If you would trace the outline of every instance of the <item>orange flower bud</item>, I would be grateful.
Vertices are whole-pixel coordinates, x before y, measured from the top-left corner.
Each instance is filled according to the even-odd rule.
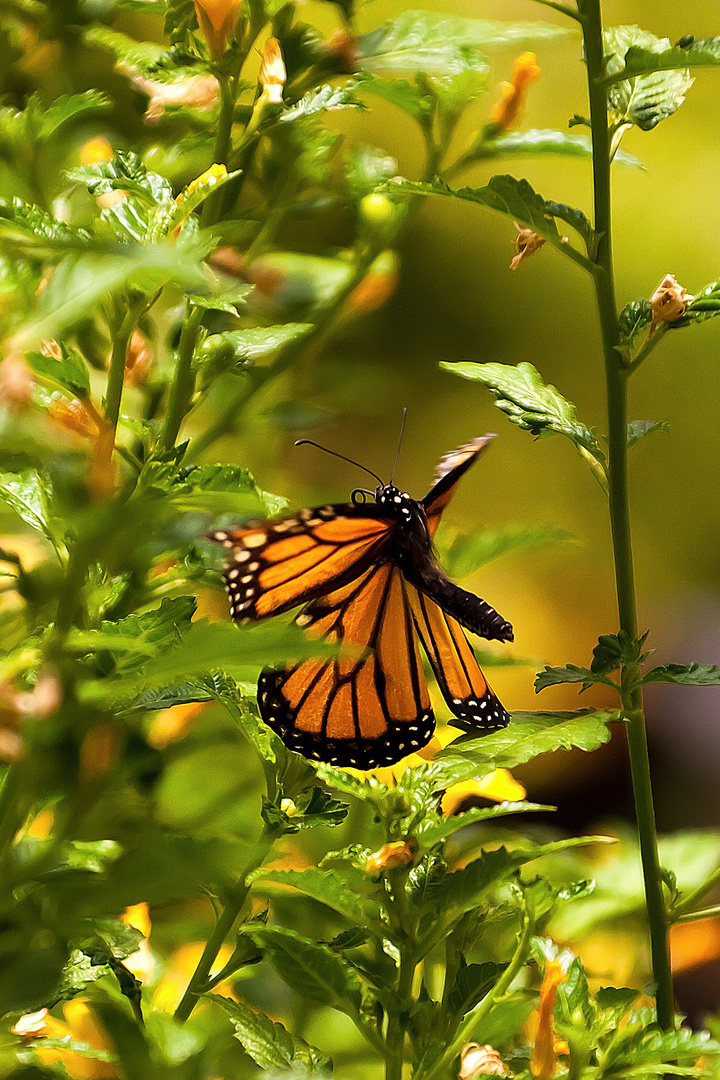
[[[214,269],[233,277],[238,278],[244,278],[246,265],[244,256],[234,247],[227,246],[218,248],[209,259],[210,266]]]
[[[567,974],[557,961],[548,961],[540,991],[540,1000],[537,1012],[537,1027],[530,1062],[530,1069],[536,1080],[550,1080],[556,1070],[558,1053],[561,1048],[557,1046],[554,1034],[552,1017],[558,986],[567,979]]]
[[[113,159],[113,150],[111,145],[107,139],[103,137],[95,137],[84,144],[80,152],[80,158],[82,166],[89,166],[97,164],[103,161],[108,161]]]
[[[21,354],[17,352],[10,352],[0,364],[0,403],[4,405],[9,409],[23,410],[32,402],[33,390],[33,374]]]
[[[240,6],[240,0],[195,0],[195,7],[199,24],[214,59],[219,59],[224,55],[227,37],[234,31],[238,18]]]
[[[415,854],[415,845],[408,841],[398,841],[385,844],[368,858],[365,868],[367,874],[376,875],[386,870],[408,865],[413,862]]]
[[[125,370],[127,382],[135,386],[142,386],[146,384],[149,373],[153,363],[153,358],[147,338],[141,331],[136,329],[131,338],[126,358]]]
[[[498,1052],[490,1045],[481,1046],[476,1043],[467,1043],[461,1051],[461,1065],[459,1073],[459,1080],[470,1080],[480,1074],[492,1074],[504,1077],[509,1075],[508,1067],[503,1063]]]
[[[258,78],[262,88],[260,102],[271,104],[281,104],[283,88],[286,80],[286,71],[279,43],[275,37],[269,37],[266,41],[263,49],[260,69]]]
[[[162,117],[166,108],[170,106],[184,106],[201,110],[210,110],[216,106],[219,100],[219,86],[216,78],[212,75],[197,75],[172,83],[161,83],[136,74],[132,70],[125,68],[126,72],[132,76],[133,85],[150,98],[144,118],[146,124],[156,124]]]
[[[67,430],[87,438],[98,439],[100,429],[97,416],[94,412],[87,409],[86,404],[78,399],[66,400],[56,398],[51,401],[48,407],[48,414],[54,422]]]
[[[85,737],[80,747],[79,760],[79,775],[81,783],[87,783],[103,775],[115,765],[119,757],[121,740],[120,734],[116,726],[112,723],[105,723],[92,728]]]
[[[545,239],[531,229],[520,226],[517,222],[513,222],[518,232],[514,242],[516,254],[511,261],[510,270],[516,270],[522,261],[530,257],[545,244]]]
[[[506,131],[514,122],[523,108],[528,86],[537,79],[540,73],[540,69],[536,61],[536,54],[532,52],[525,52],[515,59],[509,83],[503,81],[500,85],[501,99],[493,106],[490,116],[490,122],[496,129],[496,135]]]
[[[386,251],[381,254],[373,264],[368,273],[350,294],[345,302],[344,309],[344,314],[365,314],[381,308],[392,296],[397,288],[399,277],[396,257],[392,251]]]
[[[663,279],[651,297],[652,319],[650,331],[651,337],[660,322],[673,322],[684,314],[687,303],[695,299],[677,281],[673,275],[668,274]]]

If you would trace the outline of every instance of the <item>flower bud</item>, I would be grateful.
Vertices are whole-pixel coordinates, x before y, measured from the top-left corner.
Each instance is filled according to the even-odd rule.
[[[519,267],[520,263],[531,256],[545,244],[545,239],[531,229],[520,226],[517,222],[513,222],[518,232],[514,242],[516,254],[511,261],[510,269],[515,270]]]
[[[126,379],[129,384],[136,386],[142,386],[146,384],[153,362],[153,358],[147,338],[141,331],[136,329],[131,337],[125,363]]]
[[[559,1045],[554,1035],[552,1015],[554,1009],[558,986],[567,979],[567,974],[557,961],[548,961],[540,990],[540,999],[536,1017],[536,1030],[530,1062],[531,1073],[538,1080],[549,1080],[555,1074],[558,1053],[566,1049],[565,1045]]]
[[[412,842],[408,841],[389,842],[368,857],[365,867],[366,873],[373,876],[386,870],[408,865],[413,862],[416,848]]]
[[[261,64],[258,78],[262,89],[259,101],[266,104],[281,104],[283,89],[286,79],[286,71],[279,43],[276,38],[270,37],[266,40],[261,57]]]
[[[106,138],[102,137],[95,137],[83,145],[80,152],[80,161],[83,166],[91,166],[99,163],[103,161],[110,161],[114,157],[112,146]]]
[[[650,331],[651,337],[660,322],[672,322],[680,318],[684,313],[688,302],[694,299],[677,281],[673,275],[668,274],[663,279],[653,294],[650,301],[652,312],[652,319]]]
[[[224,55],[227,37],[234,31],[238,18],[240,6],[240,0],[195,0],[195,7],[200,27],[207,42],[212,58],[218,60]]]
[[[540,73],[540,69],[536,61],[536,54],[532,52],[525,52],[515,59],[509,83],[503,81],[500,85],[501,99],[493,106],[490,116],[490,122],[495,129],[494,134],[500,134],[508,129],[515,121],[523,108],[528,86],[537,79]]]
[[[347,298],[343,310],[344,314],[365,314],[381,308],[390,298],[396,290],[398,282],[397,260],[394,252],[390,250],[384,252],[375,260],[368,273],[350,294]]]
[[[500,1057],[499,1053],[490,1045],[481,1046],[476,1043],[467,1043],[461,1051],[461,1065],[459,1073],[459,1080],[470,1080],[480,1074],[492,1074],[504,1077],[509,1076],[509,1070]]]

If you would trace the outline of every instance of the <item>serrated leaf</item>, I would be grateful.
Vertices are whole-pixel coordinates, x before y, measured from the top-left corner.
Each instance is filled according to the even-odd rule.
[[[578,449],[587,453],[597,462],[604,463],[604,455],[593,432],[575,419],[575,407],[560,394],[554,386],[544,383],[536,369],[530,363],[522,363],[515,366],[498,364],[456,363],[441,362],[441,367],[462,377],[483,383],[491,390],[497,399],[496,404],[508,417],[510,421],[538,436],[556,433],[563,435],[572,441]]]
[[[279,117],[279,123],[291,123],[297,120],[321,114],[330,111],[349,108],[363,110],[367,107],[357,97],[357,86],[354,82],[350,81],[336,86],[327,85],[316,87],[306,93],[299,101],[283,110]]]
[[[363,72],[358,84],[359,88],[373,94],[405,111],[415,120],[422,121],[433,114],[433,98],[428,92],[427,87],[402,78],[386,79],[371,72]],[[397,173],[397,164],[393,159],[386,159],[393,162],[394,167],[388,170],[387,175],[381,179],[388,179]]]
[[[425,849],[433,846],[466,826],[519,813],[552,811],[556,808],[549,805],[520,801],[512,802],[509,801],[486,807],[473,807],[463,813],[455,814],[451,817],[434,820],[427,816],[415,835]]]
[[[48,504],[50,495],[48,484],[33,470],[25,470],[16,474],[11,473],[0,475],[0,500],[16,512],[22,520],[33,528],[44,533],[53,544],[57,543],[54,531],[51,527]]]
[[[627,354],[631,354],[638,338],[643,337],[649,329],[652,321],[652,308],[649,300],[643,297],[630,302],[625,305],[618,318],[619,338],[618,348]]]
[[[643,647],[648,636],[648,632],[635,639],[628,637],[627,633],[621,630],[616,634],[599,635],[598,643],[593,649],[593,660],[591,666],[592,674],[603,675],[619,668],[623,664],[637,664],[642,662],[648,654],[643,653]]]
[[[398,164],[396,160],[377,147],[366,145],[361,145],[346,155],[346,172],[348,188],[353,199],[358,202],[366,195],[371,193],[397,173]]]
[[[124,924],[118,919],[89,919],[85,920],[87,927],[87,936],[84,940],[86,948],[90,949],[96,941],[100,941],[111,958],[122,961],[137,950],[144,936],[142,932],[133,926]]]
[[[437,177],[431,184],[400,179],[391,181],[389,189],[411,195],[441,195],[484,206],[504,214],[512,220],[530,228],[564,253],[585,265],[590,265],[587,259],[573,248],[569,247],[565,239],[558,231],[555,221],[556,216],[576,230],[590,246],[594,241],[594,231],[582,211],[542,198],[525,179],[521,179],[506,174],[493,176],[485,187],[479,188],[464,187],[452,188]]]
[[[167,56],[167,51],[163,46],[147,41],[138,41],[119,31],[100,25],[95,25],[86,29],[83,34],[83,40],[87,46],[106,49],[112,53],[118,61],[144,72]],[[138,0],[139,7],[147,10],[149,0]]]
[[[242,931],[249,935],[286,984],[306,1000],[330,1006],[344,1012],[356,1013],[360,1000],[360,990],[357,977],[351,967],[337,954],[327,946],[314,942],[287,928],[278,926],[245,924]]]
[[[458,63],[464,64],[479,50],[492,46],[523,43],[553,38],[564,33],[562,29],[538,23],[505,23],[458,18],[433,12],[419,11],[405,11],[379,28],[357,38],[357,45],[361,66],[366,70],[384,70],[438,72],[444,75]]]
[[[509,727],[481,738],[453,743],[428,765],[426,776],[435,790],[441,790],[452,784],[481,777],[498,768],[512,768],[544,753],[576,747],[586,751],[596,750],[610,739],[608,725],[621,719],[621,712],[582,710],[575,712],[514,712]]]
[[[116,622],[104,621],[98,630],[72,630],[67,639],[67,648],[73,651],[95,653],[105,649],[117,658],[122,658],[122,670],[128,672],[144,665],[148,658],[156,656],[179,640],[180,635],[189,631],[196,608],[196,599],[192,597],[163,598],[159,608],[140,614],[132,614]]]
[[[683,316],[670,326],[672,327],[686,325],[693,322],[701,322],[716,316],[720,311],[720,279],[717,279],[699,291],[687,305]]]
[[[611,85],[608,90],[608,105],[615,124],[631,123],[643,130],[650,130],[680,107],[693,80],[686,66],[683,70],[655,70],[648,74],[640,74]],[[604,47],[606,58],[606,76],[618,75],[625,70],[625,56],[633,46],[638,47],[642,53],[661,54],[670,49],[670,40],[662,39],[635,26],[621,26],[607,29],[603,35]]]
[[[260,870],[250,877],[254,890],[262,894],[271,896],[292,889],[325,905],[359,926],[367,926],[382,937],[384,933],[379,918],[379,908],[375,902],[361,897],[344,883],[337,874],[312,867],[301,871]]]
[[[562,667],[547,667],[535,677],[535,692],[537,693],[551,686],[569,683],[583,683],[583,691],[595,683],[611,684],[611,680],[601,675],[596,674],[586,668],[570,664]]]
[[[716,665],[701,665],[697,663],[692,663],[687,665],[670,664],[652,669],[644,674],[641,680],[641,684],[646,684],[662,682],[688,686],[711,686],[720,685],[720,671]]]
[[[720,37],[692,40],[686,47],[677,45],[659,50],[646,48],[641,45],[632,45],[625,54],[623,67],[612,75],[613,81],[625,78],[642,76],[657,72],[699,67],[715,67],[720,65]]]
[[[143,479],[150,486],[161,486],[177,508],[186,511],[204,511],[211,514],[234,514],[238,516],[262,515],[266,509],[262,491],[257,486],[252,475],[247,469],[233,465],[213,465],[186,467],[174,475],[169,483],[159,483],[153,479],[151,473],[144,474]]]
[[[456,1016],[461,1017],[482,1000],[495,985],[508,965],[489,962],[481,964],[468,964],[461,967],[454,980],[448,1002],[448,1007]]]
[[[442,532],[438,544],[442,566],[450,577],[461,579],[466,577],[495,559],[515,551],[536,551],[545,547],[574,541],[574,536],[565,530],[549,525],[512,525],[494,530],[456,536],[449,544],[443,541]]]
[[[592,158],[592,142],[588,136],[573,134],[560,130],[546,129],[529,129],[521,132],[509,132],[494,139],[483,141],[471,157],[481,160],[494,157],[522,157],[532,155],[556,155],[588,158]],[[615,154],[614,161],[629,166],[641,169],[645,167],[638,158],[620,150]]]
[[[30,248],[34,253],[63,251],[91,246],[92,238],[87,230],[70,226],[32,204],[27,203],[17,197],[10,202],[0,199],[0,232],[5,242],[13,246],[17,244],[27,247],[22,241],[31,241]]]
[[[632,447],[641,439],[653,433],[660,431],[670,432],[670,422],[665,420],[661,421],[649,421],[637,420],[628,423],[627,430],[627,441],[628,447]]]
[[[66,344],[60,344],[61,354],[60,359],[41,353],[30,353],[25,356],[30,367],[36,374],[46,378],[72,393],[75,397],[82,399],[86,397],[90,385],[89,374],[84,359],[79,352]]]
[[[313,328],[311,323],[287,323],[281,325],[266,327],[253,327],[241,330],[226,331],[222,333],[210,335],[195,353],[194,362],[200,371],[201,377],[212,378],[223,371],[236,371],[240,374],[251,364],[269,361],[278,350],[290,342],[307,334]]]
[[[330,1062],[320,1051],[300,1038],[289,1033],[282,1024],[273,1021],[265,1015],[250,1008],[242,1002],[232,1000],[213,994],[210,999],[225,1010],[235,1031],[235,1036],[252,1059],[260,1068],[270,1073],[325,1072],[330,1070]]]

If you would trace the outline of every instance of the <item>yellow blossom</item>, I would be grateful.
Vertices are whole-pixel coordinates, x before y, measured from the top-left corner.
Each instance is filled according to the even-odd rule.
[[[103,137],[95,137],[84,144],[80,152],[80,158],[82,166],[91,166],[103,161],[110,161],[113,157],[113,150],[111,145],[107,139]]]
[[[199,962],[204,950],[204,943],[187,943],[176,950],[153,996],[153,1007],[169,1012],[174,1012],[181,999],[189,981]],[[223,945],[219,952],[210,974],[210,978],[222,969],[231,957],[233,950],[229,945]],[[219,984],[220,989],[224,984]]]
[[[530,257],[545,244],[545,239],[531,229],[523,227],[516,222],[513,223],[518,232],[514,242],[516,253],[511,262],[510,267],[511,270],[516,270],[522,261]]]
[[[259,101],[263,103],[278,104],[282,103],[282,93],[286,78],[286,71],[279,43],[276,38],[270,37],[266,40],[263,50],[258,79],[262,87],[262,91]]]
[[[137,950],[126,958],[124,964],[141,983],[146,984],[151,983],[155,972],[155,960],[150,950],[148,938],[151,930],[151,922],[147,903],[141,902],[125,909],[121,916],[121,920],[125,925],[133,927],[143,933],[143,939],[140,943]]]
[[[651,297],[652,321],[649,335],[652,336],[658,324],[662,322],[673,322],[684,314],[687,303],[695,299],[677,281],[673,275],[668,274],[663,279]]]
[[[227,176],[227,169],[225,165],[215,163],[206,170],[186,187],[177,197],[175,201],[178,205],[185,199],[199,189],[206,186],[212,186],[220,179]]]
[[[66,1023],[52,1017],[46,1008],[21,1017],[12,1030],[24,1041],[32,1041],[36,1053],[44,1064],[61,1063],[70,1077],[91,1080],[114,1080],[119,1076],[115,1063],[79,1055],[70,1048],[44,1048],[41,1040],[45,1038],[65,1039],[69,1042],[82,1043],[92,1050],[111,1053],[114,1049],[106,1034],[98,1024],[87,1001],[78,997],[64,1004],[63,1011]]]
[[[468,1043],[461,1049],[461,1065],[459,1073],[459,1080],[470,1080],[480,1074],[492,1074],[504,1077],[510,1075],[507,1067],[503,1062],[498,1052],[490,1045],[481,1046],[476,1043]]]
[[[522,800],[526,794],[524,787],[505,769],[498,769],[477,780],[470,780],[453,785],[445,791],[441,803],[442,812],[447,817],[451,817],[468,808],[468,801],[477,798],[499,802]]]
[[[507,130],[514,122],[523,108],[528,86],[537,79],[540,73],[540,69],[536,61],[536,54],[532,52],[526,52],[517,57],[514,63],[509,82],[501,82],[500,87],[500,100],[493,106],[490,116],[490,122],[496,129],[495,133],[499,134]]]
[[[240,7],[240,0],[195,0],[195,7],[200,27],[209,47],[211,55],[215,59],[221,58],[225,51],[227,37],[231,35],[235,28],[238,18]]]
[[[540,999],[536,1017],[536,1028],[533,1048],[530,1061],[530,1069],[536,1080],[550,1080],[556,1070],[558,1053],[567,1050],[565,1043],[558,1045],[554,1034],[552,1017],[558,986],[567,979],[567,975],[558,961],[548,961],[540,990]]]
[[[205,707],[206,703],[202,702],[192,702],[172,706],[158,713],[151,725],[148,740],[151,746],[157,749],[162,749],[171,743],[183,739],[191,728],[196,718]]]
[[[415,855],[416,847],[411,841],[396,841],[384,845],[370,856],[367,860],[365,868],[367,874],[376,875],[385,870],[408,865],[413,861]]]

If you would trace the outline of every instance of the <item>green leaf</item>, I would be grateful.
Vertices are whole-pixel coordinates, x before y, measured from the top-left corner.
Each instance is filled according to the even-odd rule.
[[[587,751],[595,750],[610,739],[608,725],[621,719],[619,711],[602,711],[582,710],[575,712],[554,713],[548,712],[515,712],[508,728],[480,738],[458,740],[441,753],[427,768],[427,777],[437,791],[453,784],[485,775],[497,768],[512,768],[544,753],[575,747]]]
[[[495,985],[508,965],[489,962],[481,964],[463,964],[460,968],[453,983],[448,1002],[449,1008],[454,1015],[462,1017],[479,1003]]]
[[[365,110],[366,106],[357,97],[358,85],[350,81],[336,86],[327,85],[316,87],[308,92],[296,103],[283,110],[279,118],[279,123],[289,123],[307,117],[314,116],[330,111],[349,108]]]
[[[696,40],[691,39],[687,46],[664,47],[659,49],[654,47],[648,48],[638,44],[632,45],[625,54],[623,66],[619,71],[612,73],[612,80],[617,81],[624,78],[636,77],[658,72],[698,67],[717,67],[720,63],[720,37]],[[655,39],[656,43],[671,45],[668,41]]]
[[[211,1000],[222,1007],[227,1013],[237,1038],[246,1052],[260,1068],[272,1074],[290,1072],[294,1074],[303,1073],[329,1072],[331,1067],[329,1060],[317,1049],[298,1037],[290,1034],[280,1023],[274,1022],[267,1016],[250,1008],[242,1002],[232,1000],[213,994]]]
[[[650,327],[652,320],[652,308],[649,300],[643,297],[630,302],[625,305],[618,318],[618,325],[620,334],[618,348],[623,353],[630,356],[636,343],[640,337],[644,338]]]
[[[701,289],[687,305],[683,316],[671,324],[672,328],[686,325],[693,322],[701,322],[716,316],[720,311],[720,278]]]
[[[628,423],[627,430],[627,441],[628,447],[632,447],[641,439],[655,432],[659,431],[670,432],[670,421],[650,421],[636,420]]]
[[[542,198],[525,179],[519,179],[506,174],[493,176],[485,187],[479,188],[466,187],[453,189],[437,177],[431,184],[399,179],[390,181],[389,190],[411,195],[441,195],[484,206],[504,214],[514,221],[530,228],[584,267],[588,268],[592,265],[581,253],[568,245],[567,240],[558,231],[555,221],[556,216],[576,230],[590,248],[595,241],[593,229],[584,214],[579,210]]]
[[[685,94],[693,81],[685,64],[683,70],[655,70],[648,74],[640,74],[611,85],[608,90],[608,105],[615,124],[628,123],[648,131],[677,110],[684,100]],[[615,76],[625,72],[625,56],[632,47],[638,47],[642,53],[664,53],[670,49],[670,41],[641,30],[636,26],[620,26],[606,30],[603,35],[606,58],[606,76]]]
[[[42,532],[56,546],[57,539],[51,526],[49,509],[50,491],[48,482],[43,480],[34,470],[25,470],[16,474],[9,473],[0,475],[0,500],[16,512],[23,521],[34,529]]]
[[[569,664],[563,667],[547,667],[535,677],[535,692],[537,693],[551,686],[568,683],[583,683],[582,690],[588,689],[592,684],[599,683],[616,686],[611,680],[586,668]]]
[[[638,664],[643,662],[649,654],[642,651],[649,632],[636,639],[629,638],[625,631],[620,630],[617,634],[600,635],[598,643],[593,649],[594,660],[591,665],[591,670],[594,674],[603,675],[615,670],[624,664]]]
[[[360,999],[359,983],[351,967],[337,954],[327,946],[314,942],[291,930],[280,926],[261,926],[246,923],[242,928],[242,932],[248,934],[287,985],[305,1000],[327,1005],[352,1015],[357,1011]]]
[[[290,888],[325,905],[359,926],[367,926],[382,937],[385,933],[380,923],[379,910],[376,903],[360,896],[341,881],[336,873],[311,867],[307,869],[298,871],[291,870],[285,871],[260,869],[247,880],[252,882],[254,890],[269,896],[280,895]]]
[[[89,919],[84,920],[88,927],[87,935],[79,944],[87,951],[93,949],[99,941],[106,950],[108,955],[113,959],[122,961],[137,951],[144,935],[141,931],[134,927],[123,923],[118,919]]]
[[[550,546],[574,541],[574,537],[568,531],[549,525],[510,525],[496,530],[456,536],[449,544],[443,541],[442,533],[438,545],[443,566],[449,576],[462,579],[499,557],[515,551],[535,551]]]
[[[562,29],[538,23],[505,23],[458,18],[433,12],[417,11],[405,11],[379,28],[357,38],[357,45],[361,67],[366,70],[384,70],[438,72],[444,76],[456,65],[464,65],[474,58],[484,66],[479,50],[498,45],[512,45],[554,38],[565,33]]]
[[[167,57],[167,51],[163,46],[147,41],[136,41],[123,33],[105,26],[95,25],[86,29],[82,37],[87,46],[109,50],[119,62],[141,71],[146,71]],[[144,10],[147,10],[147,0],[138,0]]]
[[[509,801],[486,807],[473,807],[463,813],[435,820],[427,816],[416,834],[424,849],[431,847],[468,825],[516,814],[520,813],[552,811],[556,808],[549,805],[520,801],[512,802]]]
[[[348,188],[353,199],[358,202],[366,195],[371,193],[397,173],[397,161],[378,148],[366,145],[361,145],[346,155],[346,171]]]
[[[171,483],[161,485],[177,508],[186,511],[204,511],[214,515],[225,514],[243,516],[251,514],[263,515],[268,509],[263,493],[257,486],[251,473],[238,465],[214,465],[192,466],[181,469],[173,478]],[[143,475],[143,479],[150,487],[154,484],[152,473],[148,472]]]
[[[496,157],[523,157],[533,155],[558,155],[585,158],[592,158],[592,143],[588,136],[569,133],[561,130],[545,129],[529,129],[521,132],[510,132],[489,140],[482,141],[470,156],[479,160]],[[629,166],[643,169],[645,165],[636,157],[620,150],[615,154],[614,161]]]
[[[359,82],[359,89],[364,90],[400,108],[417,121],[423,121],[432,115],[434,103],[426,85],[399,78],[385,79],[371,72],[363,72]],[[384,177],[378,177],[378,184],[382,179],[386,180],[397,173],[397,163],[390,157],[383,160],[393,163]]]
[[[306,335],[313,328],[311,323],[287,323],[280,325],[265,327],[252,327],[247,329],[227,331],[209,336],[195,353],[194,362],[205,382],[225,371],[232,371],[240,374],[252,364],[268,362],[279,349],[290,342]]]
[[[70,346],[60,343],[61,355],[60,359],[40,353],[30,353],[25,356],[29,365],[34,372],[69,391],[77,398],[82,399],[86,397],[90,386],[89,375],[85,361],[81,354]]]
[[[101,650],[107,650],[115,659],[122,671],[127,672],[140,669],[149,658],[156,657],[178,641],[181,634],[189,632],[196,607],[196,599],[192,597],[163,598],[159,608],[139,614],[132,614],[116,622],[103,621],[98,630],[71,630],[67,640],[67,648],[72,651],[96,653]]]
[[[574,405],[562,397],[554,386],[544,384],[537,370],[530,363],[521,363],[516,366],[498,364],[456,363],[441,362],[441,367],[465,378],[480,382],[487,386],[497,398],[496,404],[508,417],[510,421],[538,436],[557,434],[563,435],[573,442],[581,453],[588,455],[596,462],[604,463],[604,456],[594,433],[576,420]]]
[[[709,686],[720,685],[720,671],[716,665],[701,665],[697,663],[692,663],[687,665],[670,664],[652,669],[644,674],[641,680],[642,685],[661,682],[689,686]]]

